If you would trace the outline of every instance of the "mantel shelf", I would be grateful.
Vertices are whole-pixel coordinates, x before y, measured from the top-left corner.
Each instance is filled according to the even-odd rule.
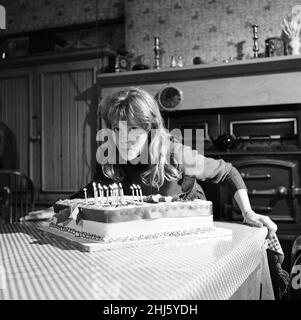
[[[143,84],[155,82],[179,81],[209,79],[231,77],[235,77],[253,75],[275,73],[301,71],[301,55],[299,56],[286,56],[261,58],[237,61],[227,63],[205,64],[180,68],[149,69],[147,70],[122,72],[118,73],[102,74],[98,74],[99,83],[103,86],[123,85],[127,84],[138,83]]]

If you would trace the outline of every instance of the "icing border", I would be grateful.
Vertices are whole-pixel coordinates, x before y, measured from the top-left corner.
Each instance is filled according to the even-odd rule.
[[[152,233],[143,235],[143,234],[136,236],[129,237],[127,236],[121,237],[111,238],[100,236],[90,233],[76,230],[76,229],[55,224],[52,222],[50,222],[49,227],[57,229],[63,232],[69,233],[75,236],[75,237],[79,237],[92,240],[99,242],[109,243],[116,242],[136,241],[139,240],[147,240],[160,238],[177,237],[200,234],[208,232],[215,231],[216,228],[213,224],[212,226],[187,230],[175,231],[170,232],[168,231],[161,233]]]

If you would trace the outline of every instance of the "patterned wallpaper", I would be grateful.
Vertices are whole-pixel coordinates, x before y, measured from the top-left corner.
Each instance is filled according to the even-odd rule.
[[[96,0],[0,0],[0,4],[4,5],[7,12],[7,33],[16,33],[24,31],[28,31],[37,30],[50,27],[63,26],[88,22],[95,21],[96,13],[95,14]],[[98,18],[103,20],[107,19],[116,18],[124,15],[124,0],[98,0]]]
[[[94,22],[97,16],[100,20],[119,18],[124,16],[124,0],[6,0],[0,0],[0,4],[5,6],[7,13],[7,30],[1,30],[1,35],[10,34],[16,34],[55,27],[68,26],[75,24],[82,24],[88,22]],[[84,28],[80,30],[56,32],[56,36],[60,39],[59,45],[56,45],[55,50],[61,50],[79,48],[88,48],[95,47],[99,45],[110,45],[117,49],[123,49],[125,45],[125,31],[123,22],[118,24],[101,26],[96,33],[96,28]],[[9,51],[8,56],[22,55],[26,54],[27,48],[24,49],[25,54],[15,49],[16,43],[5,44],[1,43],[0,37],[0,52],[2,47],[9,47]],[[98,13],[96,16],[96,1],[97,1]],[[18,42],[17,46],[21,46]]]
[[[287,0],[152,0],[125,0],[126,24],[126,41],[127,49],[136,56],[136,61],[140,61],[153,67],[154,63],[154,36],[160,37],[163,51],[162,58],[162,67],[169,67],[171,55],[182,55],[185,65],[192,65],[193,57],[200,56],[205,63],[214,62],[220,62],[226,59],[246,59],[253,56],[253,39],[252,24],[259,24],[258,30],[260,53],[265,51],[265,39],[270,37],[281,36],[281,23],[286,14],[290,14],[293,6],[301,3],[301,1]]]
[[[110,44],[117,48],[123,47],[125,42],[126,49],[135,57],[134,63],[142,62],[154,67],[154,36],[160,37],[162,45],[162,67],[169,67],[171,55],[182,55],[184,65],[192,65],[193,57],[200,56],[204,62],[220,62],[226,59],[246,59],[253,56],[253,35],[251,26],[255,23],[259,25],[259,39],[260,53],[264,52],[264,40],[269,37],[281,35],[281,23],[284,16],[291,13],[291,9],[295,5],[301,4],[301,0],[98,0],[98,18],[103,19],[117,18],[125,15],[126,25],[102,27],[98,40],[93,30],[86,30],[71,32],[65,36],[69,48],[94,46],[101,37],[101,42]],[[0,0],[7,10],[7,30],[1,33],[15,33],[88,22],[95,20],[95,0]]]

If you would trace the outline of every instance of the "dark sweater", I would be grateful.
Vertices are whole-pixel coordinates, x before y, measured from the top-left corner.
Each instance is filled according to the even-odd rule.
[[[144,183],[141,178],[141,174],[150,168],[150,164],[133,164],[129,163],[123,164],[118,164],[124,173],[124,179],[121,181],[125,195],[130,195],[131,191],[130,186],[133,184],[139,184],[142,190],[143,195],[158,194],[165,196],[174,196],[178,195],[185,199],[192,199],[194,198],[207,199],[198,181],[205,181],[217,184],[220,183],[225,183],[232,190],[233,194],[239,189],[246,189],[245,184],[238,170],[229,163],[221,159],[218,160],[211,158],[200,156],[203,161],[199,170],[196,168],[190,172],[184,162],[178,168],[181,173],[181,177],[177,180],[173,180],[171,181],[165,180],[164,184],[158,189]],[[93,197],[93,181],[106,185],[112,184],[114,181],[105,176],[100,165],[97,162],[95,174],[92,181],[86,186],[88,197]],[[179,155],[184,152],[188,155],[190,160],[198,155],[196,152],[188,153],[192,151],[186,146],[176,153]],[[84,193],[82,189],[73,195],[69,198],[84,198]]]

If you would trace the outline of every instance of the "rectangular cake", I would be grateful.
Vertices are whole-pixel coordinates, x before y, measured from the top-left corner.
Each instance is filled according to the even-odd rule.
[[[54,208],[55,214],[50,222],[49,227],[57,229],[65,233],[71,234],[75,236],[107,243],[107,242],[126,241],[188,235],[207,232],[214,231],[212,209],[212,202],[203,200],[183,201],[168,201],[167,197],[162,201],[152,203],[143,201],[135,201],[129,196],[124,196],[124,202],[116,204],[110,201],[103,203],[94,198],[83,199],[61,200],[55,203]]]

